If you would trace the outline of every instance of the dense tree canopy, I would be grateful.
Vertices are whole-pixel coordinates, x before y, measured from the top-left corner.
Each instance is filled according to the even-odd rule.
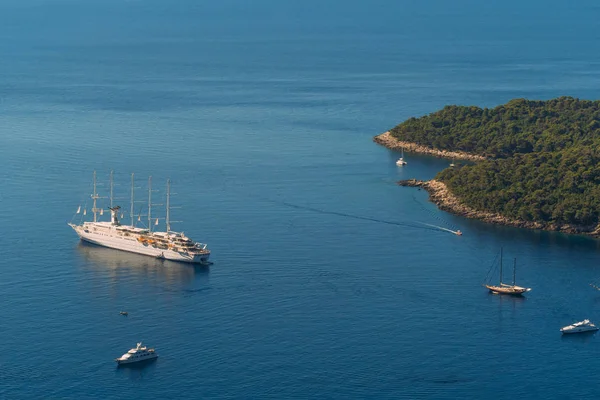
[[[399,139],[444,150],[463,151],[495,158],[506,158],[518,153],[528,153],[546,151],[558,151],[576,144],[590,143],[600,137],[600,101],[586,101],[566,96],[546,101],[533,101],[522,99],[516,99],[492,109],[469,106],[446,106],[441,110],[420,118],[411,118],[390,130],[391,134]]]
[[[546,101],[532,101],[518,99],[492,109],[483,109],[475,107],[450,106],[422,118],[412,118],[392,129],[392,134],[399,139],[426,145],[445,150],[458,150],[489,157],[493,160],[442,171],[436,177],[447,184],[453,193],[470,206],[479,210],[496,212],[508,217],[531,221],[591,226],[598,224],[600,215],[600,101],[584,101],[568,97]]]

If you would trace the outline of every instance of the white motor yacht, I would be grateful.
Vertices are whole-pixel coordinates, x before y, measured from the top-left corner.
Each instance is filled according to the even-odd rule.
[[[576,333],[586,332],[591,331],[596,331],[599,329],[596,325],[592,323],[587,319],[567,326],[560,329],[563,334]]]
[[[115,360],[119,365],[123,364],[127,364],[139,362],[154,359],[158,357],[154,349],[149,349],[145,346],[142,346],[141,341],[136,347],[131,349],[120,357],[115,359]]]

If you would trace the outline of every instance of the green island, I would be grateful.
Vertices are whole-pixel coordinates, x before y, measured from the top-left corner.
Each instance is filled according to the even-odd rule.
[[[600,101],[580,100],[569,96],[545,101],[515,99],[494,108],[482,108],[471,106],[449,106],[423,117],[409,119],[373,140],[390,148],[397,148],[459,159],[469,159],[476,162],[444,169],[432,181],[422,182],[411,180],[398,183],[409,186],[422,186],[430,192],[431,199],[443,209],[458,214],[491,222],[523,227],[581,233],[600,237]]]

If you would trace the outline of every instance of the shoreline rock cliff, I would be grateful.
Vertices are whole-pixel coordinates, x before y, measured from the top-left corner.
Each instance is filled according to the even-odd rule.
[[[444,183],[433,179],[429,181],[424,181],[413,179],[398,181],[399,186],[420,187],[426,190],[429,194],[430,201],[437,205],[440,209],[466,218],[477,219],[484,222],[497,224],[521,228],[555,231],[572,234],[583,234],[597,238],[600,238],[600,224],[597,226],[589,226],[559,225],[548,223],[526,221],[508,218],[496,213],[482,211],[476,210],[464,204],[454,195],[450,191]]]
[[[391,135],[392,134],[388,131],[374,137],[373,141],[391,150],[397,150],[404,149],[405,151],[424,154],[432,155],[446,158],[476,161],[486,160],[486,157],[481,156],[464,152],[456,151],[439,150],[414,143],[401,141]]]

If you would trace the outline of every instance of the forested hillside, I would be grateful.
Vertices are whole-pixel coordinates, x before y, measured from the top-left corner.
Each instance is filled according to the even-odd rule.
[[[431,146],[442,150],[463,151],[495,158],[506,158],[518,153],[527,153],[547,151],[557,151],[578,144],[588,144],[600,138],[600,101],[591,101],[581,100],[570,97],[563,97],[546,101],[531,101],[523,99],[515,99],[504,105],[489,109],[470,106],[446,106],[441,110],[420,118],[411,118],[390,130],[392,135],[401,140]]]
[[[451,106],[422,118],[412,118],[392,129],[391,133],[400,140],[427,145],[444,150],[458,150],[486,156],[494,159],[439,172],[436,178],[443,182],[467,205],[478,210],[496,212],[510,218],[548,223],[593,226],[598,225],[600,212],[600,101],[584,101],[567,97],[545,101],[531,101],[518,99],[492,109],[483,109],[475,107]]]

